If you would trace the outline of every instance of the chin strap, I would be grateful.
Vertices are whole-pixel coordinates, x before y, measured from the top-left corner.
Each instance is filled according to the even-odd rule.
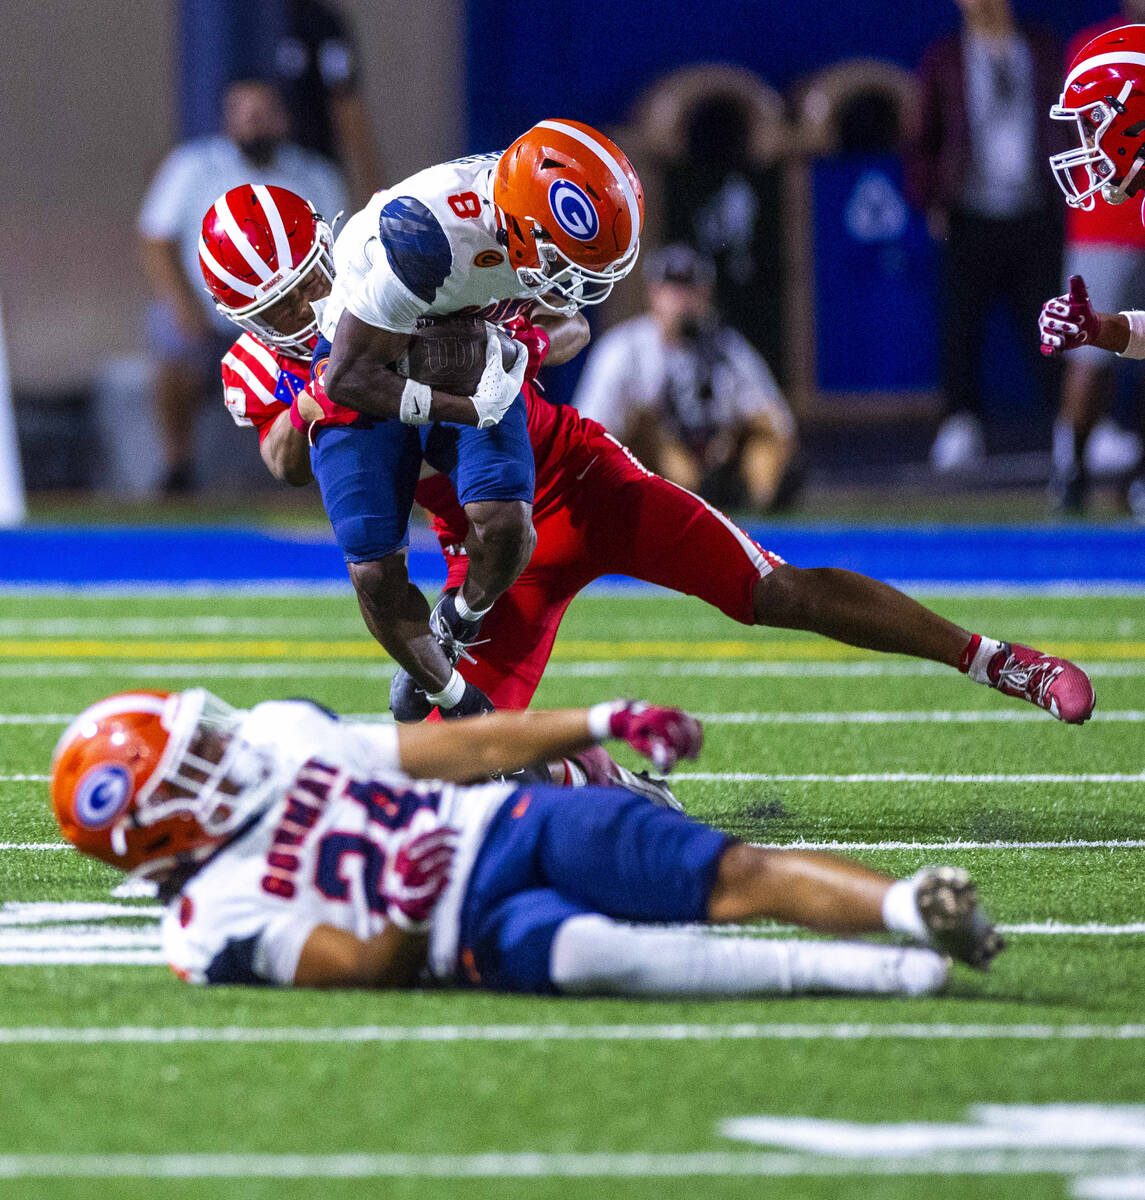
[[[1131,188],[1145,164],[1145,146],[1135,157],[1128,171],[1119,183],[1115,185],[1108,185],[1102,188],[1102,197],[1109,203],[1113,205],[1119,205],[1131,196]]]

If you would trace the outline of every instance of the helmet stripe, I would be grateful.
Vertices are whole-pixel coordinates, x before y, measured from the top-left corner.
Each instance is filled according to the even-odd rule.
[[[238,225],[226,202],[226,194],[216,201],[215,211],[228,236],[250,267],[254,270],[260,281],[265,283],[274,273],[266,262],[258,254]]]
[[[631,250],[638,240],[640,231],[640,208],[635,192],[630,181],[614,156],[605,146],[579,129],[559,121],[547,120],[538,123],[538,127],[554,130],[570,137],[592,151],[610,171],[624,195],[630,217],[630,235],[627,251]]]
[[[290,270],[293,264],[290,244],[281,215],[266,186],[262,185],[254,185],[253,190],[261,205],[273,236],[278,270],[283,271]]]
[[[230,273],[214,258],[204,240],[200,235],[199,246],[199,253],[201,261],[206,265],[217,279],[242,295],[247,296],[253,299],[257,294],[257,289],[247,282],[239,279]]]
[[[142,693],[127,693],[106,698],[92,705],[77,716],[62,734],[55,749],[54,756],[58,756],[62,749],[72,740],[80,726],[112,716],[121,715],[128,712],[143,712],[161,716],[166,701],[165,697]]]
[[[1063,94],[1080,74],[1093,68],[1110,65],[1125,64],[1130,64],[1138,66],[1145,66],[1145,53],[1128,51],[1102,53],[1088,58],[1076,66],[1068,75],[1063,86]]]

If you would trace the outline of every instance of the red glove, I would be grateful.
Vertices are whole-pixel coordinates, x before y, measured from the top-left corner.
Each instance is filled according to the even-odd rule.
[[[1083,345],[1095,343],[1101,327],[1100,319],[1091,304],[1083,278],[1078,275],[1070,276],[1069,293],[1052,299],[1044,304],[1039,317],[1040,349],[1042,354],[1048,356],[1056,355]]]
[[[528,317],[522,314],[505,322],[502,327],[512,338],[525,346],[528,353],[528,362],[524,378],[526,382],[533,382],[550,348],[550,337],[542,327],[534,325]]]
[[[457,840],[457,830],[447,827],[439,827],[412,836],[401,845],[386,865],[382,889],[387,905],[387,917],[402,928],[412,932],[421,932],[427,929],[435,906],[448,883]]]
[[[312,381],[293,398],[290,413],[290,419],[293,426],[300,432],[306,433],[312,423],[317,427],[329,425],[350,425],[363,414],[331,401],[320,383]]]
[[[599,740],[609,736],[624,740],[638,752],[649,759],[660,773],[669,772],[680,758],[693,759],[699,754],[703,739],[702,727],[697,719],[680,709],[650,705],[644,702],[619,700],[594,706],[589,711],[589,729]]]

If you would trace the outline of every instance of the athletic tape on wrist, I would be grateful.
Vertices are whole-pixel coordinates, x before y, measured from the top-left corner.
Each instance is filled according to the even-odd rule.
[[[612,701],[595,704],[587,710],[587,722],[590,735],[597,741],[603,741],[611,736],[611,720],[613,715],[625,706],[623,701]]]
[[[403,423],[414,425],[429,424],[432,395],[432,387],[409,378],[406,382],[402,392],[399,416]]]
[[[1135,310],[1121,312],[1129,324],[1129,339],[1126,347],[1123,351],[1119,352],[1119,356],[1131,359],[1145,359],[1145,311]]]

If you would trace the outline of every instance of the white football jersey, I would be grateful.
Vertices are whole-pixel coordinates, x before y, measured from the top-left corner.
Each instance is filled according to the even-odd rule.
[[[277,771],[276,801],[249,828],[210,859],[169,903],[162,922],[164,949],[173,971],[193,983],[292,983],[305,942],[316,925],[331,924],[364,939],[380,932],[386,923],[386,865],[398,845],[411,835],[447,825],[460,833],[449,883],[435,909],[430,935],[430,971],[438,978],[450,978],[456,967],[460,908],[474,860],[492,816],[514,789],[503,782],[467,788],[438,781],[414,781],[398,770],[397,727],[342,722],[305,700],[260,703],[245,718],[241,735],[271,752]]]
[[[465,158],[425,169],[392,188],[376,193],[366,206],[349,219],[337,237],[334,248],[335,284],[320,314],[321,334],[331,341],[344,310],[370,325],[399,332],[412,332],[420,316],[470,312],[499,323],[530,305],[531,294],[522,286],[498,237],[492,194],[492,179],[498,153]]]

